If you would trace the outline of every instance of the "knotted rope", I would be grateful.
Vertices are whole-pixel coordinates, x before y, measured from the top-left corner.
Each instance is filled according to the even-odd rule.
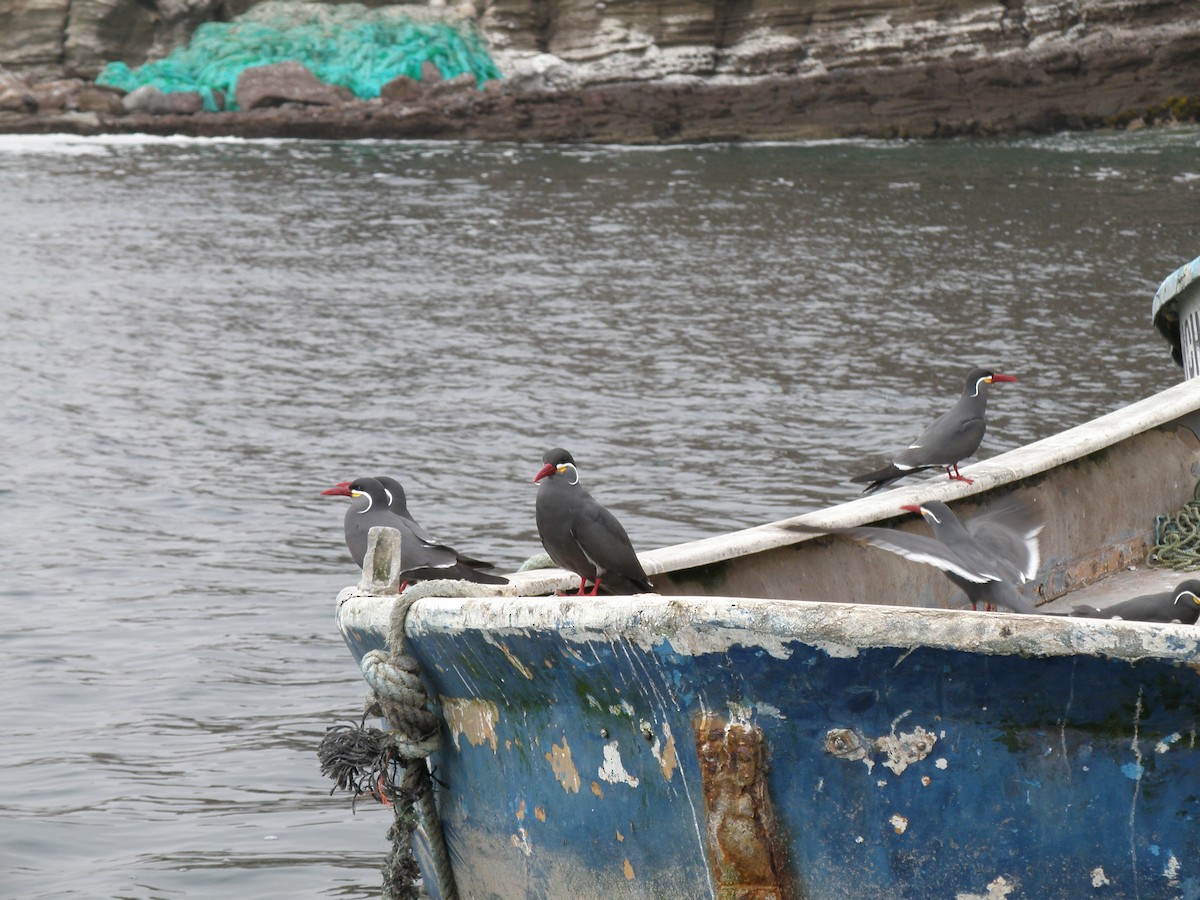
[[[416,900],[423,895],[416,884],[421,874],[413,854],[412,835],[419,826],[427,839],[434,871],[428,874],[442,900],[458,900],[455,884],[426,758],[440,746],[440,721],[428,707],[428,696],[420,679],[418,662],[407,653],[406,620],[413,603],[424,597],[471,597],[496,595],[496,588],[463,581],[437,580],[417,583],[399,595],[392,609],[386,650],[368,651],[361,660],[362,675],[370,688],[363,717],[380,716],[387,722],[387,731],[344,725],[330,727],[318,750],[322,773],[335,780],[335,788],[371,795],[393,807],[395,819],[387,835],[393,846],[383,865],[383,897],[387,900]],[[390,528],[371,528],[359,591],[367,595],[394,596],[400,576],[400,533]]]
[[[1160,516],[1156,518],[1156,541],[1147,558],[1147,566],[1154,568],[1166,568],[1183,571],[1200,571],[1200,482],[1198,482],[1191,499],[1173,516]]]

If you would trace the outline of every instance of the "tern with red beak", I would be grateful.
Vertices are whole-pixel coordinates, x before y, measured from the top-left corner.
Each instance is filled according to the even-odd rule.
[[[397,529],[401,535],[401,577],[407,582],[441,579],[464,580],[484,584],[507,584],[507,579],[477,569],[489,565],[462,555],[456,550],[433,539],[410,517],[390,508],[395,499],[377,478],[363,477],[350,482],[341,482],[334,487],[320,493],[325,496],[341,496],[353,498],[345,516],[344,530],[347,547],[358,566],[362,566],[366,552],[370,527],[385,526]],[[402,510],[407,513],[402,492],[399,500]]]
[[[1009,498],[964,523],[941,500],[902,506],[903,510],[919,513],[932,530],[932,537],[881,527],[853,527],[832,532],[884,549],[910,560],[937,567],[966,594],[972,605],[1000,606],[1019,613],[1032,613],[1036,611],[1029,599],[1019,593],[1016,586],[1033,578],[1039,565],[1040,553],[1038,538],[1044,523],[1033,505],[1014,498]]]
[[[581,582],[578,594],[584,595],[588,580],[594,584],[587,595],[594,596],[602,589],[612,594],[633,594],[653,590],[626,532],[614,515],[597,502],[579,483],[579,472],[570,453],[563,448],[549,450],[543,457],[544,464],[533,480],[539,486],[536,501],[536,522],[543,546],[556,565],[579,575]]]
[[[938,468],[944,469],[950,479],[972,483],[958,472],[958,463],[977,452],[985,433],[988,386],[995,383],[1016,382],[1016,377],[984,368],[975,368],[968,374],[962,394],[953,407],[937,419],[906,449],[897,454],[889,464],[875,471],[854,477],[850,481],[867,484],[862,493],[871,493],[893,482],[919,471]]]

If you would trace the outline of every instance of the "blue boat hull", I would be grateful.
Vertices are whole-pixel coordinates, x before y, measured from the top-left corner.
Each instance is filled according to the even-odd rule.
[[[443,824],[462,897],[802,897],[807,898],[1200,897],[1200,753],[1195,739],[1200,715],[1200,650],[1191,628],[1115,622],[1083,622],[1098,646],[1124,646],[1119,654],[1073,650],[1081,625],[1077,620],[797,603],[649,599],[600,614],[560,600],[488,601],[425,601],[409,617],[410,644],[442,715],[444,748],[434,759]],[[503,603],[513,628],[472,628],[462,607]],[[379,644],[373,632],[343,627],[356,656]],[[620,629],[578,624],[582,616],[628,614]],[[846,619],[832,638],[826,625],[834,616]]]

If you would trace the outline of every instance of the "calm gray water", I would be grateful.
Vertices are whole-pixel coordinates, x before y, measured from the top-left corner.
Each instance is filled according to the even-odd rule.
[[[329,794],[313,752],[327,725],[355,716],[364,690],[333,623],[334,594],[357,577],[341,540],[342,502],[317,493],[355,474],[393,473],[407,485],[412,511],[441,538],[511,568],[537,551],[531,480],[547,447],[570,447],[591,490],[620,516],[639,549],[697,538],[855,497],[846,477],[878,462],[955,397],[970,366],[986,362],[1021,378],[993,391],[985,457],[1131,402],[1180,379],[1148,317],[1158,282],[1200,252],[1200,130],[978,143],[855,143],[644,150],[127,139],[0,138],[0,590],[6,622],[0,633],[0,895],[18,897],[363,897],[377,894],[388,813]]]

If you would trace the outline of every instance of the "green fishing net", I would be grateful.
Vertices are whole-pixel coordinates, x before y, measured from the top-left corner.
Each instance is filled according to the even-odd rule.
[[[453,23],[435,20],[419,21],[408,12],[393,7],[370,10],[356,3],[336,6],[281,1],[261,4],[228,23],[209,22],[198,26],[188,46],[178,48],[164,58],[132,69],[123,62],[108,63],[96,82],[130,91],[149,84],[164,92],[198,91],[210,112],[219,108],[212,91],[223,92],[226,109],[237,109],[234,93],[238,76],[246,68],[288,61],[299,61],[323,82],[345,86],[362,99],[379,96],[382,85],[402,74],[419,80],[423,62],[432,61],[446,79],[465,73],[473,74],[478,84],[501,76],[477,30],[469,22]]]

